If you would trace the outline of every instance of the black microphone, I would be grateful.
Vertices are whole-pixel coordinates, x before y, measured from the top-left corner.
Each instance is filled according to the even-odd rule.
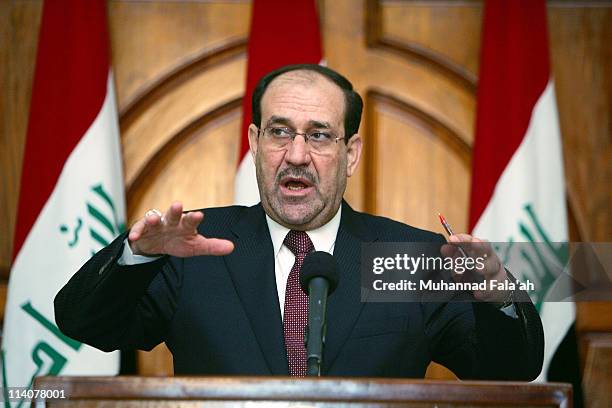
[[[300,281],[301,287],[309,296],[308,325],[305,331],[305,344],[307,352],[307,376],[320,376],[323,359],[323,350],[325,342],[326,330],[326,307],[327,297],[333,292],[337,285],[339,279],[338,268],[335,258],[330,254],[322,251],[316,251],[309,254],[305,257],[300,274]]]

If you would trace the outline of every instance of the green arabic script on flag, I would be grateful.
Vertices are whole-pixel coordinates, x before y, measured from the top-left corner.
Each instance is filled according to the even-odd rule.
[[[87,214],[90,218],[90,222],[88,228],[90,236],[95,243],[92,248],[92,255],[102,248],[110,244],[113,238],[125,231],[125,222],[120,220],[114,203],[111,197],[101,184],[92,185],[91,191],[102,204],[97,204],[94,199],[86,201],[86,210]],[[75,217],[74,227],[71,229],[68,223],[64,223],[59,226],[60,233],[68,235],[69,239],[67,243],[68,247],[72,248],[78,244],[81,231],[83,227],[83,217],[80,215]],[[102,205],[107,208],[101,208]]]
[[[125,223],[118,211],[112,196],[102,183],[100,182],[93,185],[89,190],[88,196],[83,198],[79,213],[75,217],[75,222],[72,228],[66,223],[62,223],[59,227],[60,235],[66,237],[65,242],[67,249],[77,251],[81,245],[87,246],[88,250],[94,254],[109,243],[114,238],[125,231]],[[45,315],[37,305],[36,299],[28,298],[20,306],[25,325],[34,324],[43,329],[46,335],[40,336],[25,356],[21,356],[18,360],[25,360],[30,359],[33,365],[33,370],[28,382],[25,386],[28,390],[32,388],[35,377],[46,375],[59,375],[69,361],[69,352],[79,352],[84,344],[63,334],[50,317]],[[10,379],[5,362],[5,351],[2,349],[2,370],[4,402],[6,407],[10,407],[10,399],[8,393],[8,383]],[[82,230],[88,230],[90,234],[81,239]],[[20,408],[26,400],[22,398],[15,407]],[[49,338],[60,341],[52,342]]]

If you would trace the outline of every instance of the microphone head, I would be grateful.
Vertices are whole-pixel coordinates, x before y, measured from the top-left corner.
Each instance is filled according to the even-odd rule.
[[[300,284],[304,292],[308,294],[308,288],[310,280],[316,277],[321,277],[326,279],[329,283],[328,294],[331,294],[337,286],[339,278],[338,266],[334,257],[329,253],[322,251],[310,252],[305,258],[300,273]]]

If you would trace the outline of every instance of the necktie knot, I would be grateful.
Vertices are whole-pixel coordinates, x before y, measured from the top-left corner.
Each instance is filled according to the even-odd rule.
[[[314,250],[314,245],[309,237],[306,232],[302,231],[290,230],[285,239],[284,243],[290,250],[295,256],[302,255],[306,255]]]

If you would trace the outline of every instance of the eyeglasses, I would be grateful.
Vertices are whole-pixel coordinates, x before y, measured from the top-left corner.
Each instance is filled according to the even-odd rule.
[[[286,147],[294,140],[296,136],[300,135],[304,137],[305,141],[313,151],[320,153],[326,153],[332,151],[339,140],[345,139],[342,137],[337,137],[333,132],[329,131],[315,130],[305,133],[300,133],[286,127],[267,127],[263,129],[258,129],[258,135],[263,134],[265,141],[275,148],[281,149]]]

